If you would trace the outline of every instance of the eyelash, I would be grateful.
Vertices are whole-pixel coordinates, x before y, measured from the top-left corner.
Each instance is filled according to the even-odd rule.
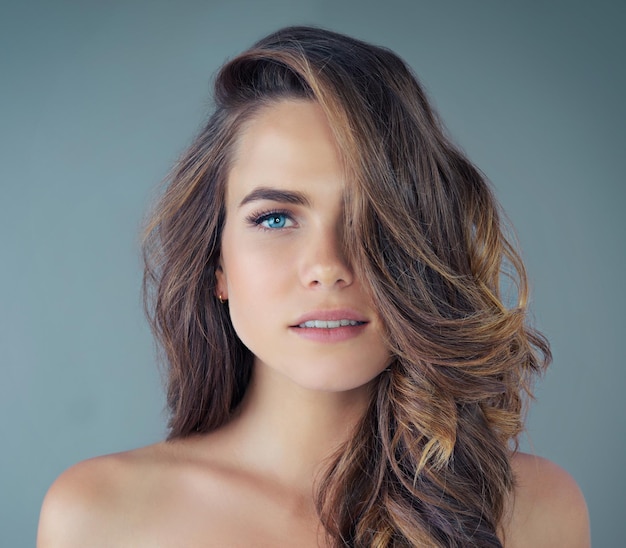
[[[295,224],[295,222],[290,212],[283,210],[271,210],[267,211],[262,211],[254,212],[247,217],[246,219],[248,223],[263,231],[276,231],[292,227],[272,228],[262,226],[263,222],[274,217],[283,216]]]

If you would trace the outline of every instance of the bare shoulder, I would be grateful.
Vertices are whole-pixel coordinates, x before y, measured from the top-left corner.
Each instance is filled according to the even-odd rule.
[[[313,535],[317,540],[317,530],[303,519],[295,523],[282,491],[264,479],[259,484],[255,475],[236,464],[236,453],[215,434],[211,434],[174,440],[132,451],[100,457],[82,462],[65,471],[53,484],[45,497],[41,513],[37,544],[39,548],[108,547],[112,546],[153,547],[206,547],[209,538],[212,546],[288,546],[293,538],[303,538],[303,534]]]
[[[511,460],[515,477],[516,485],[504,526],[506,548],[536,547],[565,548],[588,548],[590,544],[590,529],[587,507],[582,492],[573,478],[563,469],[549,460],[524,453],[516,453]]]
[[[131,524],[143,518],[137,514],[137,508],[147,508],[145,503],[160,483],[154,480],[172,452],[162,443],[127,452],[108,455],[87,460],[74,465],[59,476],[49,489],[44,499],[40,516],[37,545],[41,548],[105,545],[114,545],[131,528]]]

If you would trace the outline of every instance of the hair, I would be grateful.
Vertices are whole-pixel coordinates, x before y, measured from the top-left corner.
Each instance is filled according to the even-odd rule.
[[[144,293],[151,324],[168,362],[169,439],[211,431],[228,421],[247,389],[254,358],[235,333],[227,309],[215,299],[217,269],[225,210],[225,187],[237,140],[246,123],[262,108],[288,98],[317,101],[326,114],[342,155],[346,178],[344,247],[355,275],[359,276],[378,312],[393,359],[390,369],[375,379],[370,405],[353,435],[333,458],[317,492],[317,510],[331,542],[344,546],[502,546],[499,536],[507,498],[515,484],[510,461],[523,427],[524,414],[534,378],[551,360],[548,342],[527,323],[527,279],[521,259],[505,233],[501,211],[483,175],[449,139],[410,68],[393,52],[331,31],[308,27],[288,27],[269,35],[222,67],[215,80],[215,110],[205,127],[179,161],[146,229]]]

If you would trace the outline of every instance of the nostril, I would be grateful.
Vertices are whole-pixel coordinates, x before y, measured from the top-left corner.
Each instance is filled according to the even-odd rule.
[[[306,253],[304,260],[301,264],[301,270],[302,282],[308,287],[314,288],[323,287],[332,288],[330,287],[341,288],[351,285],[352,281],[352,273],[350,269],[338,254],[334,253],[332,245],[325,242]]]

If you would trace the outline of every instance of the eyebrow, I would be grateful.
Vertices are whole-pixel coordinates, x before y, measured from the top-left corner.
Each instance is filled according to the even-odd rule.
[[[261,200],[266,200],[294,204],[298,205],[309,206],[310,202],[306,195],[297,191],[289,191],[277,189],[269,187],[257,187],[244,197],[240,202],[239,207],[251,202]]]

